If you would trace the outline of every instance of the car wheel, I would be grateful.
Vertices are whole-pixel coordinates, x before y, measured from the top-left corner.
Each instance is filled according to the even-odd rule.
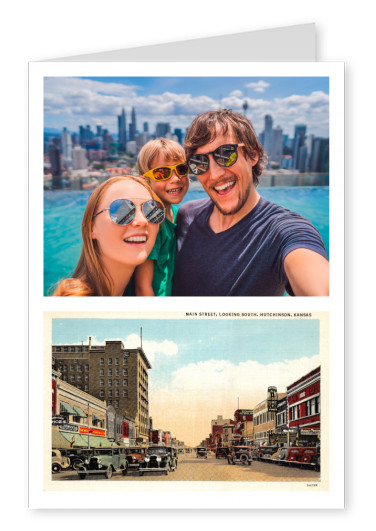
[[[79,468],[79,464],[80,466],[83,462],[82,460],[78,459],[77,459],[73,461],[72,467],[74,470],[78,470]]]
[[[52,466],[52,471],[53,473],[57,473],[61,471],[61,468],[59,464],[57,463],[53,463]]]
[[[106,479],[110,479],[112,477],[113,473],[112,467],[110,466],[108,466],[105,473]]]
[[[122,475],[125,476],[126,476],[128,471],[126,466],[122,471]]]

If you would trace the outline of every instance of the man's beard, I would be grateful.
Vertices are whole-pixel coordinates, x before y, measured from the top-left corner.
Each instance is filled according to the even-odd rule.
[[[232,210],[228,211],[223,210],[214,198],[211,195],[211,200],[212,200],[215,206],[222,215],[226,216],[233,215],[239,212],[243,207],[247,201],[249,197],[252,185],[252,182],[250,182],[249,187],[245,190],[243,195],[239,197],[238,203],[237,204]]]

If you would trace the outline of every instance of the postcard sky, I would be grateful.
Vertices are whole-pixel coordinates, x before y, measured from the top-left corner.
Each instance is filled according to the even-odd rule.
[[[324,77],[136,77],[48,77],[45,79],[44,104],[45,127],[61,131],[64,126],[71,132],[77,132],[80,125],[90,125],[93,131],[96,124],[100,124],[114,134],[118,132],[117,117],[124,107],[128,124],[132,107],[136,109],[137,129],[142,132],[144,120],[149,123],[149,132],[154,133],[156,122],[169,122],[172,128],[187,128],[194,117],[201,112],[223,108],[229,108],[242,113],[245,99],[248,105],[247,116],[252,122],[258,134],[263,130],[265,115],[270,114],[273,119],[273,125],[282,127],[285,135],[293,136],[295,124],[307,124],[307,134],[325,137],[329,137],[329,79]]]
[[[252,408],[266,397],[267,387],[274,384],[280,392],[285,392],[288,385],[319,365],[320,321],[316,319],[176,319],[70,319],[53,319],[52,344],[86,344],[90,335],[94,344],[103,344],[107,340],[121,339],[127,348],[136,348],[141,345],[140,332],[142,327],[142,347],[152,366],[149,372],[149,391],[150,413],[155,428],[171,431],[173,436],[190,444],[199,444],[210,431],[210,421],[220,415],[231,419],[239,401],[240,408]]]

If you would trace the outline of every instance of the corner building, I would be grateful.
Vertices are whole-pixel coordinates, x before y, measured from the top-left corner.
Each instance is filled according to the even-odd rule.
[[[137,442],[146,442],[148,438],[149,407],[148,394],[148,371],[151,366],[142,348],[132,349],[126,349],[121,341],[106,341],[104,345],[92,346],[90,337],[88,345],[52,345],[52,351],[53,367],[61,373],[61,379],[93,396],[106,401],[108,406],[112,406],[117,414],[134,419],[135,425],[135,438]]]

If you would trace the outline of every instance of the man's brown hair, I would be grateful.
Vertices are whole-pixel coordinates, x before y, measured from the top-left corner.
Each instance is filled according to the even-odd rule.
[[[210,111],[197,115],[188,129],[185,138],[184,146],[187,160],[191,157],[198,148],[213,141],[218,134],[225,134],[229,131],[233,131],[236,137],[238,142],[245,145],[244,149],[247,158],[254,159],[257,155],[258,161],[253,167],[253,182],[256,186],[259,181],[258,177],[260,176],[266,165],[266,157],[262,146],[259,142],[253,127],[251,123],[244,115],[227,109]]]

